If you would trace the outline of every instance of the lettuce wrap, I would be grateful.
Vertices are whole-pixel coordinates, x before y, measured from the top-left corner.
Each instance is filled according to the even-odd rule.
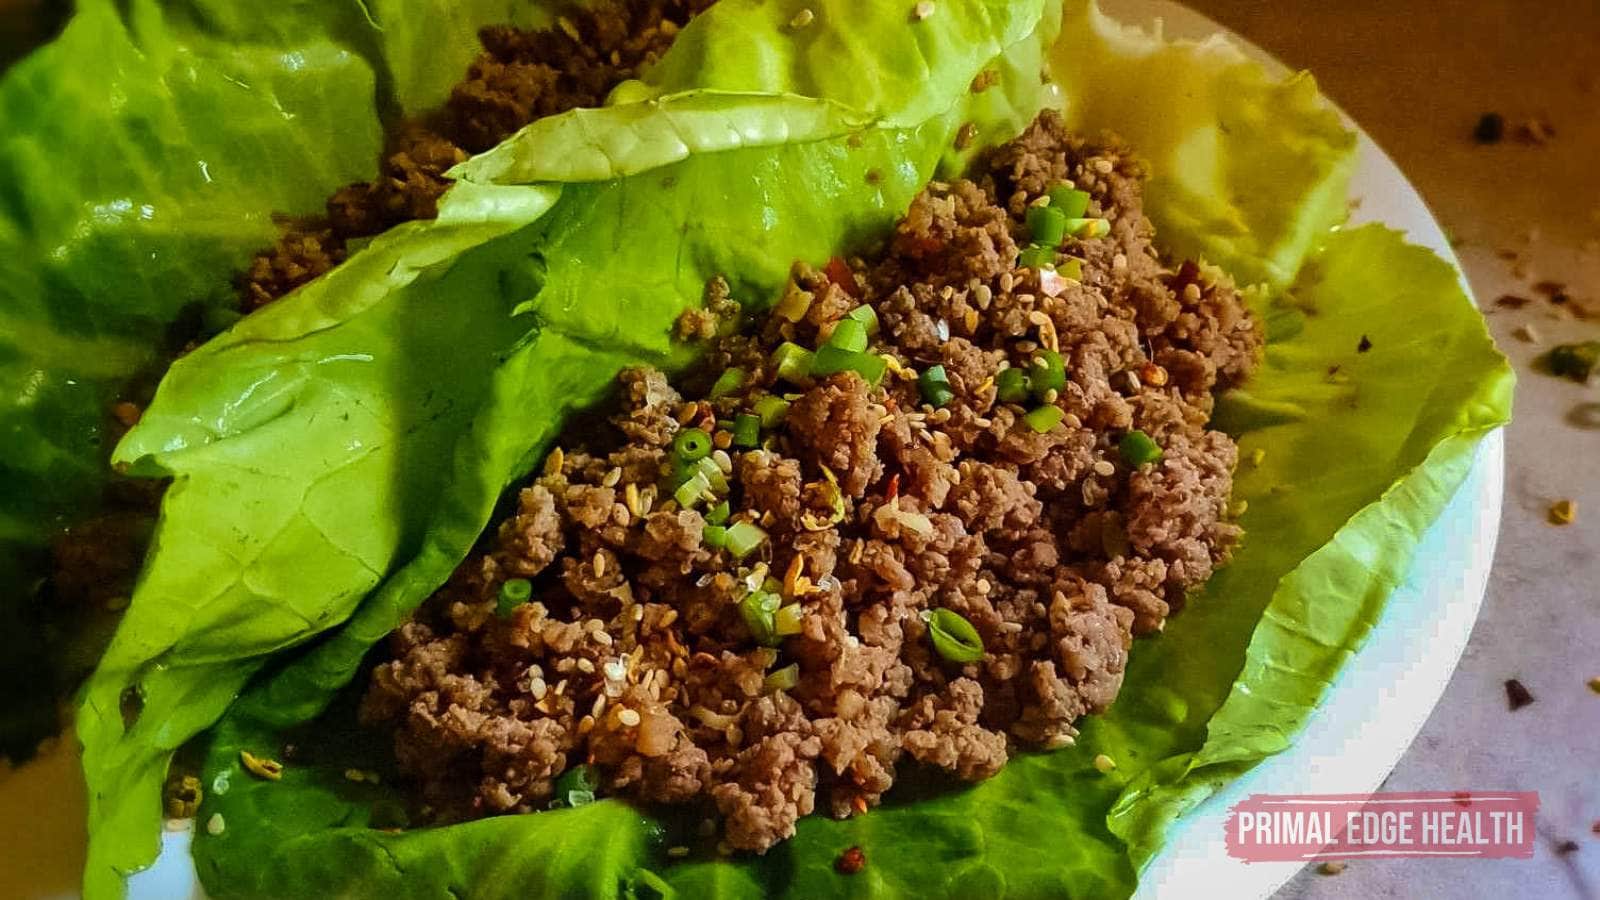
[[[180,358],[112,458],[130,474],[173,479],[129,612],[83,696],[77,724],[91,796],[89,897],[114,896],[159,850],[162,782],[173,754],[186,745],[202,758],[204,800],[194,855],[212,896],[820,896],[1109,896],[1129,894],[1175,818],[1291,740],[1381,612],[1421,536],[1465,477],[1479,439],[1508,418],[1511,375],[1447,264],[1381,227],[1339,230],[1356,143],[1305,75],[1277,82],[1225,42],[1170,43],[1117,26],[1087,2],[948,0],[915,22],[902,3],[723,1],[688,26],[663,60],[613,105],[544,119],[459,167],[437,218],[386,232],[334,271]],[[1217,421],[1241,440],[1245,546],[1161,636],[1137,643],[1121,698],[1108,714],[1086,720],[1075,748],[1016,757],[997,777],[967,788],[905,782],[879,811],[847,821],[804,819],[795,838],[759,858],[668,857],[695,825],[607,800],[572,809],[409,831],[392,779],[348,781],[346,769],[390,772],[382,737],[355,730],[350,687],[370,649],[447,578],[489,523],[499,497],[541,457],[569,415],[604,399],[619,369],[643,362],[676,372],[693,361],[670,327],[717,274],[751,310],[774,301],[792,262],[857,250],[883,233],[930,178],[958,174],[976,152],[1015,135],[1047,104],[1080,131],[1117,130],[1152,164],[1147,206],[1165,246],[1219,265],[1247,283],[1269,336],[1265,363],[1247,387],[1221,399]],[[18,254],[49,262],[7,281],[21,296],[0,310],[77,342],[115,335],[132,347],[127,372],[150,363],[149,334],[112,323],[171,319],[175,304],[226,296],[229,272],[271,233],[266,211],[303,209],[371,164],[385,116],[434,106],[471,54],[471,26],[508,18],[502,3],[291,4],[280,19],[217,0],[180,6],[85,4],[63,37],[20,69],[38,97],[70,93],[65,60],[94,40],[129,47],[125,86],[199,142],[195,84],[224,95],[239,73],[205,68],[324,55],[343,75],[287,66],[254,77],[307,104],[306,116],[259,124],[213,115],[219,149],[199,148],[216,174],[218,153],[301,153],[231,164],[269,170],[283,181],[165,175],[177,150],[103,176],[114,189],[170,192],[170,218],[63,211],[62,234],[89,234],[82,252]],[[277,782],[254,779],[240,767],[240,751],[289,741],[302,751]],[[79,411],[92,416],[121,376],[109,356],[75,343],[64,359],[107,366]],[[149,139],[149,116],[90,107],[93,129]],[[143,253],[171,263],[143,297],[120,270]],[[35,340],[22,366],[83,383]],[[831,863],[845,847],[862,846],[872,863],[846,883]],[[50,443],[54,457],[95,472],[93,451]],[[256,217],[221,216],[213,189]],[[69,185],[63,209],[103,185]],[[979,94],[969,87],[986,70],[999,84]],[[1091,764],[1102,752],[1119,763],[1109,776]],[[102,330],[66,331],[73,316]]]

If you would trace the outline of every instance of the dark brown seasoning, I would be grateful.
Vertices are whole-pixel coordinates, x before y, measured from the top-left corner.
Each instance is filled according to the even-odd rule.
[[[1362,335],[1356,349],[1358,353],[1366,353],[1371,350],[1373,345],[1368,336]]]
[[[1504,686],[1509,708],[1513,711],[1519,710],[1534,702],[1535,698],[1527,688],[1516,678],[1505,680]]]
[[[1563,856],[1578,852],[1580,848],[1579,844],[1575,841],[1571,840],[1565,840],[1556,845],[1555,852],[1559,855]]]
[[[533,120],[581,107],[599,107],[616,84],[637,76],[665,52],[682,26],[715,0],[600,0],[569,9],[549,31],[527,31],[507,26],[490,26],[479,32],[484,51],[453,90],[444,110],[424,121],[406,123],[390,136],[375,179],[341,187],[327,202],[324,215],[291,224],[274,246],[258,253],[240,279],[242,307],[247,310],[262,307],[327,272],[347,257],[349,240],[372,236],[405,221],[435,217],[437,202],[449,184],[443,173],[472,154],[487,150]]]
[[[1486,145],[1497,144],[1503,139],[1505,130],[1505,119],[1500,113],[1489,112],[1482,115],[1478,121],[1473,131],[1474,140],[1480,144]]]
[[[760,852],[793,834],[797,820],[819,806],[836,818],[861,814],[881,802],[901,763],[914,761],[971,781],[992,776],[1020,749],[1070,747],[1078,717],[1106,710],[1118,692],[1134,635],[1154,634],[1228,556],[1240,533],[1226,515],[1237,453],[1232,439],[1207,428],[1215,391],[1243,380],[1258,359],[1262,338],[1232,285],[1214,271],[1162,263],[1141,206],[1143,169],[1121,146],[1080,141],[1048,113],[1016,140],[985,155],[973,180],[930,185],[912,204],[879,258],[795,269],[784,301],[757,333],[723,338],[710,350],[700,386],[731,365],[750,373],[743,388],[712,403],[688,401],[655,370],[625,371],[614,443],[556,451],[485,546],[390,639],[391,660],[375,667],[361,713],[366,724],[393,729],[397,763],[439,821],[545,809],[555,777],[586,760],[601,771],[603,792],[649,803],[706,803],[730,848]],[[742,562],[707,544],[706,504],[683,510],[672,499],[672,443],[685,426],[730,419],[772,393],[790,398],[787,415],[758,449],[715,452],[735,523],[759,524],[768,538]],[[1067,240],[1062,250],[1083,261],[1081,281],[1048,278],[1016,264],[1028,204],[1068,179],[1093,195],[1090,213],[1111,220],[1107,237]],[[863,302],[881,322],[871,350],[894,361],[879,387],[854,372],[778,383],[770,354],[784,340],[811,347]],[[1003,366],[1029,366],[1040,347],[1060,350],[1068,379],[1052,398],[998,403],[994,383]],[[941,607],[962,616],[982,638],[982,660],[956,665],[935,652],[922,614]],[[798,633],[761,647],[740,612],[741,599],[764,584],[797,614]],[[1165,451],[1160,461],[1133,468],[1119,456],[1118,442],[1131,428],[1147,432]],[[943,365],[955,398],[940,410],[924,404],[914,372]],[[533,579],[533,600],[498,615],[499,589],[510,577]],[[1062,421],[1039,433],[1022,420],[1041,401],[1059,407]]]

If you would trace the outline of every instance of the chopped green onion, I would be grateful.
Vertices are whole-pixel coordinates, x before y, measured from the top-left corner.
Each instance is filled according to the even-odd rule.
[[[940,608],[922,613],[936,652],[946,660],[961,663],[974,663],[984,658],[984,647],[980,636],[972,624],[962,616],[948,609]]]
[[[695,467],[700,474],[704,476],[711,489],[718,494],[728,491],[728,482],[725,475],[714,459],[708,458],[703,458],[695,463]]]
[[[730,367],[721,374],[711,388],[709,394],[709,398],[716,399],[734,392],[744,385],[746,377],[745,371],[738,367]]]
[[[1057,265],[1057,274],[1068,279],[1081,282],[1083,261],[1075,257],[1069,257]]]
[[[726,547],[736,559],[742,559],[762,544],[767,538],[765,531],[752,523],[740,521],[728,527],[726,538]]]
[[[939,409],[947,404],[955,397],[943,365],[933,365],[918,376],[918,385],[923,401]]]
[[[1030,380],[1022,368],[1012,367],[1000,371],[996,376],[997,399],[1002,402],[1009,403],[1022,403],[1029,397],[1029,384]]]
[[[570,768],[556,780],[554,801],[572,807],[578,807],[594,801],[600,785],[598,769],[586,764]]]
[[[1163,457],[1163,449],[1147,434],[1141,430],[1134,430],[1127,433],[1119,442],[1119,451],[1124,460],[1131,465],[1138,466],[1157,461]]]
[[[774,428],[781,424],[787,415],[790,403],[781,397],[774,395],[767,395],[757,400],[754,405],[754,412],[759,418],[762,426],[769,429]]]
[[[1050,208],[1058,210],[1067,218],[1079,218],[1086,214],[1091,197],[1089,193],[1061,184],[1049,191],[1050,203]]]
[[[674,492],[673,498],[683,509],[693,509],[711,489],[710,483],[703,473],[697,471],[681,484]]]
[[[723,500],[705,514],[705,520],[708,525],[716,526],[723,525],[726,523],[731,514],[731,509],[729,501]]]
[[[1066,230],[1076,237],[1086,239],[1105,237],[1111,228],[1108,220],[1104,218],[1073,218],[1066,221]]]
[[[813,364],[813,353],[797,344],[785,341],[775,350],[771,358],[779,378],[794,383],[800,383],[808,376]]]
[[[1054,248],[1035,245],[1022,250],[1018,258],[1018,266],[1038,270],[1055,266],[1056,252]]]
[[[865,324],[856,319],[847,317],[836,322],[833,330],[825,342],[826,346],[833,347],[852,352],[863,352],[869,344]]]
[[[1063,359],[1059,353],[1049,350],[1040,350],[1036,356],[1034,365],[1030,367],[1030,381],[1032,391],[1035,397],[1044,400],[1049,391],[1061,391],[1066,385],[1066,376]]]
[[[798,634],[803,630],[803,608],[798,604],[790,604],[779,609],[775,617],[775,632],[781,636],[788,636]]]
[[[1043,405],[1032,410],[1024,415],[1024,421],[1034,431],[1041,434],[1050,432],[1064,420],[1064,412],[1060,407],[1053,405]]]
[[[497,613],[502,617],[509,617],[513,610],[527,602],[531,598],[532,588],[531,582],[524,578],[514,578],[506,581],[500,586],[498,594]]]
[[[764,681],[764,687],[766,691],[786,691],[794,689],[799,684],[799,668],[797,663],[793,663],[767,675]]]
[[[846,317],[861,322],[868,336],[874,336],[880,331],[880,323],[875,309],[869,305],[862,305],[852,309]]]
[[[732,430],[734,446],[750,450],[760,445],[761,418],[753,414],[739,414],[735,420]]]
[[[782,600],[778,594],[764,590],[757,590],[749,593],[739,604],[739,612],[752,636],[758,643],[768,646],[775,646],[779,641],[775,629],[775,616]]]
[[[1066,236],[1069,217],[1061,211],[1049,206],[1034,206],[1027,210],[1025,221],[1033,242],[1039,245],[1052,248],[1059,246]]]
[[[693,463],[708,456],[712,449],[712,440],[709,434],[699,428],[688,428],[678,433],[673,442],[674,453],[678,460],[685,463]]]
[[[887,365],[881,356],[864,352],[852,352],[836,346],[826,345],[818,349],[812,360],[810,373],[814,376],[821,377],[847,371],[858,372],[870,385],[876,385],[882,378]]]
[[[702,532],[702,544],[713,549],[723,549],[726,545],[727,528],[720,525],[706,525]]]

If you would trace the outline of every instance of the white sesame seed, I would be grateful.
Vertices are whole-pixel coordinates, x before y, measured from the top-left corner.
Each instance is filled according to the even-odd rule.
[[[222,834],[224,832],[226,825],[223,815],[220,813],[214,813],[208,820],[206,824],[206,830],[210,835],[215,836]]]
[[[613,645],[614,641],[610,634],[604,631],[600,631],[593,634],[593,639],[604,646],[609,646]]]
[[[579,658],[576,664],[577,668],[582,672],[586,674],[594,673],[595,669],[593,662],[586,658]]]
[[[591,715],[597,719],[601,716],[606,706],[607,698],[603,695],[597,696],[591,710]]]
[[[638,726],[641,720],[638,712],[630,708],[624,708],[618,715],[619,720],[624,727],[633,727]]]
[[[1093,468],[1096,474],[1103,476],[1112,476],[1115,472],[1115,468],[1113,464],[1106,460],[1100,460],[1095,463]]]
[[[543,678],[535,677],[530,680],[529,685],[530,692],[536,701],[544,699],[548,691],[548,687]]]
[[[936,9],[935,3],[930,0],[922,0],[914,6],[913,14],[915,19],[919,21],[924,20],[933,15]]]
[[[620,467],[613,467],[604,477],[602,481],[603,486],[609,488],[615,487],[620,481],[622,473]]]
[[[1093,167],[1096,172],[1102,175],[1110,175],[1114,170],[1114,164],[1109,160],[1103,159],[1096,159],[1093,163]]]
[[[1093,759],[1093,764],[1096,769],[1102,773],[1108,773],[1112,771],[1116,768],[1116,763],[1112,758],[1104,754],[1099,754]]]
[[[803,29],[812,23],[815,17],[813,11],[808,8],[802,8],[790,21],[790,27],[794,29]]]

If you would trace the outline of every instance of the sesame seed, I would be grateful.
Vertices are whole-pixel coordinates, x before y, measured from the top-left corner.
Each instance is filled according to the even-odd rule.
[[[981,578],[976,581],[975,586],[976,590],[981,594],[988,594],[992,588],[991,582],[984,578]]]
[[[621,724],[626,727],[635,727],[639,725],[641,720],[639,713],[631,708],[623,708],[618,715],[618,719]]]
[[[1116,762],[1110,757],[1105,754],[1098,754],[1093,761],[1094,767],[1103,774],[1113,771],[1116,767]]]
[[[1189,283],[1183,289],[1182,295],[1184,300],[1191,303],[1199,301],[1201,297],[1201,289],[1197,284]]]
[[[727,451],[722,449],[717,449],[712,454],[712,459],[720,471],[724,474],[728,474],[732,472],[733,468],[733,463],[731,458]]]
[[[206,830],[210,835],[215,836],[222,834],[224,832],[226,825],[223,815],[220,813],[214,813],[208,820],[206,824]]]
[[[607,698],[603,695],[597,696],[591,709],[590,715],[597,719],[601,716],[606,706]]]
[[[1045,404],[1054,404],[1059,398],[1059,390],[1052,388],[1045,392],[1044,399]]]
[[[576,663],[578,670],[586,674],[594,673],[595,669],[593,662],[587,658],[579,658]]]
[[[604,631],[594,632],[593,637],[596,641],[604,646],[613,646],[614,640],[610,634]]]
[[[564,16],[557,18],[557,24],[566,35],[574,41],[581,41],[581,37],[580,33],[572,21]]]
[[[667,856],[674,858],[682,858],[688,856],[690,851],[688,847],[684,846],[675,846],[668,849]]]
[[[602,481],[602,486],[609,488],[615,487],[620,481],[622,473],[620,467],[614,467],[606,473]]]
[[[1093,468],[1096,474],[1103,476],[1110,476],[1115,474],[1115,468],[1113,464],[1106,460],[1099,460],[1094,464]]]
[[[1114,164],[1109,160],[1101,158],[1094,161],[1092,165],[1093,169],[1099,174],[1104,175],[1110,175],[1114,170]]]
[[[543,700],[548,692],[548,687],[543,678],[535,677],[530,680],[529,685],[530,692],[536,701]]]
[[[585,715],[578,724],[577,731],[580,736],[586,734],[593,729],[595,722],[594,716]]]
[[[351,768],[344,771],[343,776],[345,779],[354,783],[361,783],[364,779],[364,773],[357,769]]]
[[[597,551],[594,556],[592,566],[596,578],[603,578],[606,571],[606,559],[603,553]]]
[[[808,26],[813,22],[815,17],[813,11],[808,8],[803,8],[790,20],[790,27],[797,30],[802,29]]]
[[[558,475],[562,472],[564,465],[564,452],[561,447],[556,447],[547,457],[544,469],[544,474],[548,476]]]
[[[913,15],[918,22],[924,20],[933,15],[936,9],[935,3],[930,0],[922,0],[914,6]]]
[[[1122,253],[1118,253],[1113,257],[1112,264],[1113,269],[1119,271],[1128,268],[1128,259],[1126,255]]]

